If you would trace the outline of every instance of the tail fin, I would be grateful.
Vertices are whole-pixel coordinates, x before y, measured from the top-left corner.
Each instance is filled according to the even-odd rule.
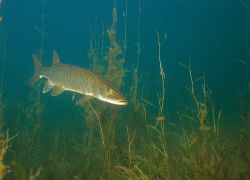
[[[35,68],[34,74],[31,80],[30,81],[31,84],[33,84],[39,80],[40,79],[39,75],[40,77],[40,72],[43,67],[42,63],[41,62],[37,56],[36,55],[32,55],[32,57]]]

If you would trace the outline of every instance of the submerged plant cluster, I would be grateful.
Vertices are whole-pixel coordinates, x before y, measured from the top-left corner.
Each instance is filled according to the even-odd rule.
[[[140,89],[138,65],[130,72],[126,72],[125,66],[126,62],[126,43],[122,44],[117,35],[117,10],[114,6],[112,13],[112,23],[105,33],[108,40],[108,47],[104,49],[102,43],[91,37],[89,56],[91,63],[90,67],[92,71],[105,77],[118,88],[124,88],[124,79],[127,75],[132,77],[132,81],[129,87],[129,105],[125,107],[118,107],[94,100],[88,100],[80,106],[69,105],[66,112],[61,114],[50,109],[55,109],[46,98],[42,98],[39,85],[32,87],[25,104],[18,103],[5,106],[1,90],[0,95],[0,179],[47,179],[131,179],[135,180],[160,179],[250,179],[250,115],[249,102],[243,103],[247,111],[238,118],[244,121],[245,126],[235,139],[224,135],[220,128],[221,112],[216,110],[211,91],[206,85],[204,76],[198,82],[192,75],[191,65],[180,65],[187,70],[190,81],[190,89],[191,102],[186,111],[178,111],[177,114],[180,124],[171,124],[167,115],[167,107],[165,106],[168,95],[166,91],[166,74],[161,56],[161,48],[165,42],[166,36],[161,37],[157,31],[158,56],[156,59],[159,64],[159,78],[161,82],[159,92],[155,95],[159,105],[152,104],[144,94],[138,93]],[[153,108],[155,113],[148,113]],[[249,97],[249,88],[247,93]]]

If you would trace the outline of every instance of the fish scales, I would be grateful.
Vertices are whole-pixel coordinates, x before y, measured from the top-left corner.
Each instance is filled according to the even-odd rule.
[[[104,80],[100,79],[97,75],[93,73],[88,71],[85,69],[70,65],[62,64],[58,64],[60,65],[54,65],[48,68],[45,68],[41,73],[42,76],[45,77],[55,85],[59,85],[63,86],[66,90],[70,90],[81,93],[85,93],[98,92],[100,88],[105,88],[107,85],[104,84]]]

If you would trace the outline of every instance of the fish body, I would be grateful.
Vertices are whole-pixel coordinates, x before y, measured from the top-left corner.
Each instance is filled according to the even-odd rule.
[[[53,53],[53,65],[49,67],[43,67],[38,57],[35,55],[32,56],[35,67],[35,73],[31,81],[31,82],[35,82],[42,78],[46,79],[45,85],[43,91],[45,93],[51,90],[51,95],[56,96],[60,94],[64,91],[69,91],[93,97],[106,102],[118,105],[126,105],[128,101],[127,101],[125,97],[107,81],[99,76],[83,68],[71,65],[61,63],[58,55],[55,50]]]

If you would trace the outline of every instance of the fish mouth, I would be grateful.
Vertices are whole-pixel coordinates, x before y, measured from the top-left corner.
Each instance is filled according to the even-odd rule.
[[[109,95],[107,97],[107,102],[118,105],[127,105],[128,101],[125,97],[122,96],[119,92],[112,90],[111,90]]]
[[[111,99],[107,99],[107,103],[108,102],[112,104],[119,105],[127,105],[128,101],[124,99],[124,100]]]
[[[113,101],[113,104],[120,105],[127,105],[128,101],[125,99],[120,99],[122,100],[117,100]]]

